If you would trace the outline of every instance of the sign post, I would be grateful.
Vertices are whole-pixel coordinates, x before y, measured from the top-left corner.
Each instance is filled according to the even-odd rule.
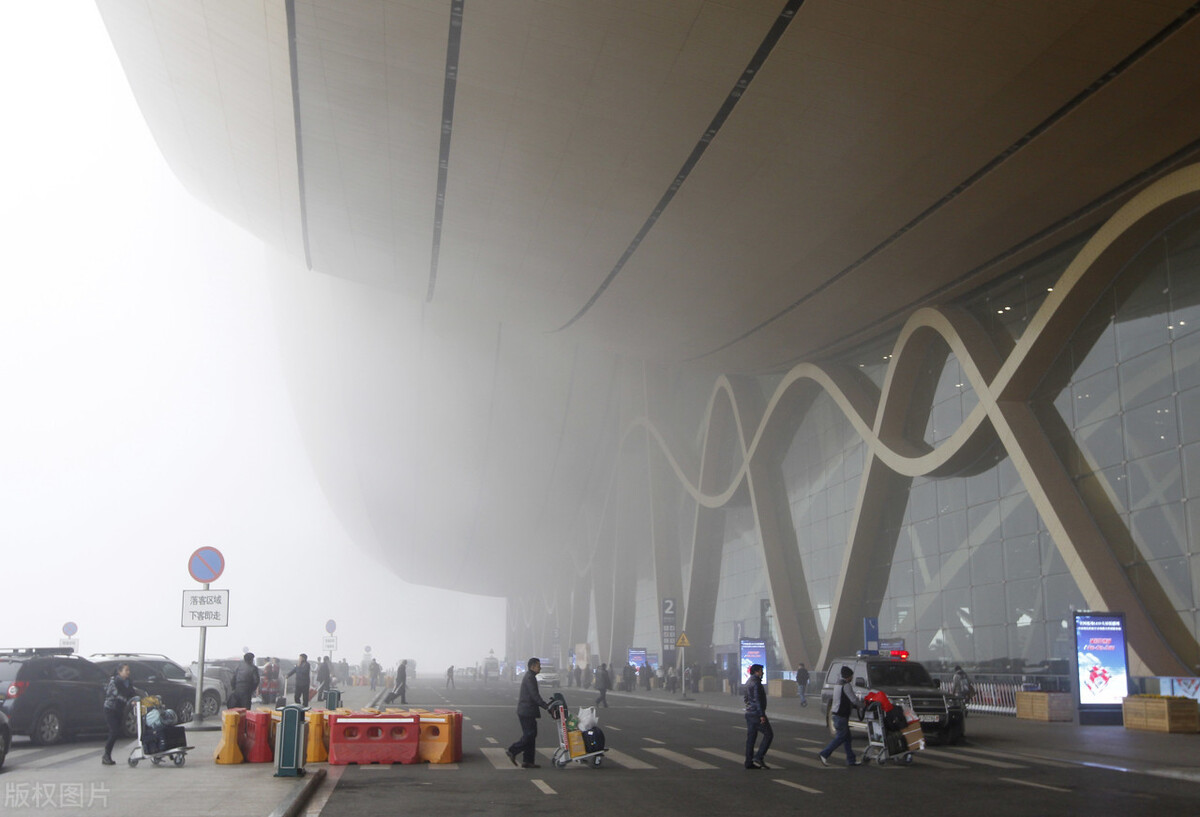
[[[59,647],[70,648],[76,653],[79,653],[79,643],[78,639],[74,637],[78,631],[78,627],[76,623],[72,621],[68,621],[63,626],[62,631],[65,637],[60,640]]]
[[[337,638],[333,635],[337,626],[335,620],[331,619],[326,622],[325,629],[328,634],[323,640],[323,650],[328,653],[331,661],[333,652],[337,649]]]
[[[679,680],[681,685],[682,695],[681,700],[692,700],[687,693],[688,691],[684,676],[684,672],[686,665],[684,662],[686,648],[690,646],[690,642],[685,631],[681,631],[676,642],[676,647],[679,648],[680,661],[679,666]]]
[[[200,547],[189,556],[188,565],[189,574],[196,581],[202,583],[205,591],[209,590],[211,582],[216,580],[223,572],[225,564],[224,558],[220,551],[212,547]],[[198,667],[196,682],[194,717],[198,722],[204,721],[203,696],[206,639],[207,625],[200,624]],[[228,601],[228,591],[220,591],[225,593],[224,602],[224,609],[227,615]],[[185,592],[185,619],[186,617],[186,590]],[[227,620],[221,626],[227,626]]]

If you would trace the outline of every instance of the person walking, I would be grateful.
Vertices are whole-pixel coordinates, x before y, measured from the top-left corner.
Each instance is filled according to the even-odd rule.
[[[744,688],[745,717],[747,728],[745,759],[745,768],[749,770],[770,769],[765,760],[765,756],[773,740],[773,730],[766,713],[767,705],[767,692],[762,683],[764,668],[762,664],[752,664],[749,670],[749,678]],[[755,752],[755,745],[761,732],[762,738]]]
[[[599,707],[602,703],[605,708],[608,708],[606,693],[611,686],[611,682],[606,664],[602,663],[596,673],[595,686],[599,694],[595,701],[595,705]]]
[[[372,659],[369,668],[370,688],[372,692],[376,690],[381,671],[381,667],[375,659]]]
[[[541,717],[541,709],[548,709],[548,703],[541,698],[536,676],[542,667],[538,658],[530,658],[527,663],[527,671],[522,679],[518,702],[517,713],[522,729],[522,736],[510,746],[505,753],[514,766],[518,765],[517,755],[522,754],[521,768],[530,769],[541,768],[535,761],[535,754],[537,730],[537,719]]]
[[[397,669],[396,681],[394,689],[390,696],[391,700],[386,702],[391,703],[396,697],[400,697],[400,703],[406,706],[407,680],[407,659],[403,659]]]
[[[961,698],[965,717],[967,712],[968,706],[974,697],[975,691],[973,684],[970,678],[960,665],[955,665],[950,687],[952,695]]]
[[[454,665],[450,665],[446,672],[446,688],[455,688],[454,675]]]
[[[231,697],[235,699],[233,707],[250,708],[253,696],[260,684],[260,673],[254,662],[255,657],[253,653],[248,652],[243,655],[243,661],[235,671],[233,681],[234,690]]]
[[[311,683],[311,665],[308,660],[307,654],[301,652],[297,665],[287,672],[287,678],[295,677],[294,703],[307,707],[309,703]]]
[[[116,765],[111,755],[115,743],[122,736],[125,709],[138,695],[130,679],[131,670],[128,663],[121,663],[107,682],[103,706],[108,731],[108,735],[101,761],[103,765]]]
[[[823,765],[828,766],[828,758],[839,745],[844,746],[848,766],[859,765],[852,748],[851,737],[849,729],[849,717],[851,713],[859,711],[862,705],[852,687],[853,668],[843,665],[840,674],[841,682],[835,690],[831,710],[832,719],[835,729],[835,735],[828,745],[819,752],[819,759]]]
[[[798,688],[798,693],[800,700],[800,704],[803,708],[807,706],[807,688],[810,678],[810,674],[803,662],[797,666],[795,678]]]
[[[317,675],[317,681],[318,685],[316,694],[319,699],[329,690],[332,684],[332,668],[329,656],[324,656],[318,666]]]

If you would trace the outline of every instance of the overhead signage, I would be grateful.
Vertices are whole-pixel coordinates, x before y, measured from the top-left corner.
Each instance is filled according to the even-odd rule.
[[[1074,613],[1078,668],[1078,692],[1081,711],[1089,707],[1120,707],[1129,690],[1124,613],[1081,613]]]
[[[749,668],[754,664],[761,664],[764,669],[764,678],[766,678],[767,660],[766,641],[759,639],[742,639],[739,643],[739,649],[740,683],[744,685],[749,681]]]
[[[229,625],[229,611],[230,591],[209,589],[201,590],[185,590],[183,592],[182,616],[181,627],[224,627]]]
[[[677,644],[677,637],[676,602],[674,598],[662,598],[661,623],[662,631],[661,635],[662,647],[664,655],[669,655],[673,653]]]

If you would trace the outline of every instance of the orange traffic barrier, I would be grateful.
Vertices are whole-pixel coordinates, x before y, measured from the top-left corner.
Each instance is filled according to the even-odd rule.
[[[411,715],[354,713],[349,715],[326,714],[329,733],[329,762],[334,765],[416,763],[418,756],[420,717]]]
[[[425,713],[419,717],[419,734],[418,757],[420,761],[438,764],[454,763],[453,718],[448,714]]]
[[[224,710],[222,714],[222,724],[221,737],[214,753],[214,761],[218,764],[240,764],[245,760],[238,744],[238,738],[242,716],[245,710],[238,708]]]
[[[462,758],[462,739],[463,713],[455,710],[451,710],[437,709],[434,714],[442,714],[449,715],[451,719],[451,729],[453,762],[459,762]]]
[[[247,762],[254,763],[268,763],[273,761],[274,756],[270,738],[271,712],[253,711],[245,711],[242,717],[238,733],[238,744]]]

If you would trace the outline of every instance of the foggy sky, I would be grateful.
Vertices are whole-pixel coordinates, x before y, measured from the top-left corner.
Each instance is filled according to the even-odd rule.
[[[65,621],[78,622],[81,653],[153,650],[185,663],[197,657],[197,630],[180,628],[181,590],[201,587],[187,575],[187,555],[204,544],[221,549],[229,566],[213,587],[231,590],[230,627],[208,630],[208,656],[229,656],[247,647],[261,655],[319,654],[326,619],[337,620],[338,658],[359,661],[366,646],[387,666],[406,656],[430,672],[477,663],[491,648],[504,655],[504,601],[406,585],[349,539],[314,479],[282,375],[262,244],[189,198],[166,167],[143,123],[93,4],[79,1],[0,5],[4,29],[23,32],[0,50],[0,83],[9,106],[0,140],[0,218],[7,227],[0,287],[0,538],[6,577],[0,647],[57,645]]]

